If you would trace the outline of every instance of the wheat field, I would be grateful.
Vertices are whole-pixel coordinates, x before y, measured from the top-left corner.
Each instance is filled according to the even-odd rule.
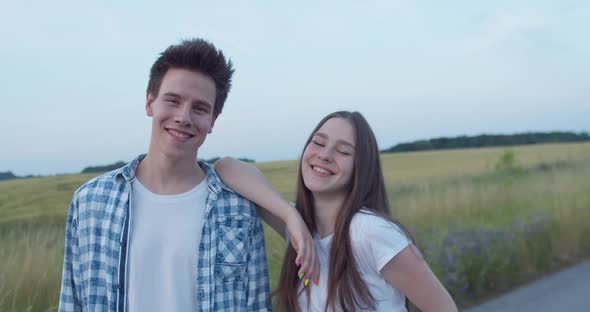
[[[462,306],[466,305],[492,293],[508,289],[532,277],[590,256],[590,222],[586,222],[590,217],[590,143],[578,144],[554,144],[498,148],[469,149],[382,155],[382,163],[393,215],[411,230],[433,270]],[[96,175],[87,174],[0,181],[0,311],[54,311],[57,306],[61,274],[65,219],[70,199],[75,189]],[[292,200],[297,172],[297,160],[256,164],[286,198]],[[265,228],[267,251],[272,288],[278,277],[285,243],[269,228]],[[496,164],[508,150],[515,155],[514,172],[499,172]]]

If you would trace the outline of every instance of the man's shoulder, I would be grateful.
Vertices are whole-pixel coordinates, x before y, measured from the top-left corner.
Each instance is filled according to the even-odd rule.
[[[79,225],[79,227],[87,227],[92,225],[91,220],[97,221],[98,220],[112,222],[117,222],[124,214],[122,209],[127,201],[121,195],[123,194],[121,184],[124,179],[119,179],[117,170],[104,173],[88,181],[82,185],[74,192],[71,203],[70,212]]]
[[[217,204],[223,206],[225,211],[229,211],[234,210],[243,212],[247,211],[256,217],[256,204],[232,190],[230,187],[224,186],[218,195],[218,199]]]
[[[218,198],[219,197],[230,199],[234,204],[237,200],[240,204],[247,205],[254,205],[253,203],[236,192],[224,183],[223,182],[215,170],[212,166],[204,162],[200,161],[199,164],[205,172],[207,177],[210,190],[218,194]]]
[[[128,183],[134,178],[136,169],[141,161],[145,158],[146,154],[141,154],[134,159],[129,163],[121,167],[104,173],[88,181],[79,187],[74,194],[74,197],[89,193],[110,191],[115,190]]]
[[[217,194],[217,199],[215,204],[217,209],[216,210],[220,216],[227,215],[234,215],[236,214],[250,216],[256,218],[258,217],[257,208],[256,204],[244,197],[239,194],[233,190],[228,186],[219,181],[219,184],[217,184],[219,191]]]
[[[124,179],[120,176],[121,168],[120,168],[102,174],[91,179],[80,186],[74,193],[74,198],[81,198],[89,195],[100,194],[117,189],[120,184]]]

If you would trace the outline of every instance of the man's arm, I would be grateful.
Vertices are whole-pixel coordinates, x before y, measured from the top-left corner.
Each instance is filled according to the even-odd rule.
[[[264,234],[261,219],[260,218],[256,218],[256,223],[252,232],[247,272],[249,280],[248,284],[247,299],[248,311],[271,311],[269,276],[265,248]]]
[[[62,312],[73,311],[83,311],[82,306],[79,279],[79,254],[77,228],[78,227],[76,215],[77,213],[77,193],[75,193],[70,205],[67,219],[65,235],[65,240],[64,257],[62,279],[60,295],[59,307],[58,311]]]

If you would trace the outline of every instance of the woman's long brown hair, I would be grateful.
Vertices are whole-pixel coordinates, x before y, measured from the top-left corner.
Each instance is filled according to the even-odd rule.
[[[330,305],[335,312],[337,307],[343,311],[355,311],[359,309],[376,309],[376,301],[369,291],[366,284],[360,275],[351,245],[350,226],[353,216],[362,209],[368,210],[398,225],[411,240],[411,235],[401,224],[390,217],[388,200],[380,162],[378,146],[374,134],[364,117],[358,112],[339,111],[331,114],[322,119],[313,131],[305,144],[304,151],[314,135],[325,122],[332,118],[342,118],[350,122],[356,132],[353,172],[348,188],[347,196],[337,218],[331,244],[326,304],[325,312]],[[299,268],[295,265],[296,253],[290,244],[284,258],[278,287],[275,293],[283,307],[289,312],[297,311],[297,300],[300,281],[297,275]],[[300,161],[297,188],[296,207],[311,232],[318,232],[314,218],[315,210],[313,196],[309,189],[305,186],[302,175],[302,161]]]

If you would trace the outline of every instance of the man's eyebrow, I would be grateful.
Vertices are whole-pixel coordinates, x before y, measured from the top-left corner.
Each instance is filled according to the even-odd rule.
[[[182,97],[178,94],[173,92],[167,92],[162,95],[164,96],[173,97],[177,98],[181,98]]]
[[[213,104],[205,100],[198,99],[190,103],[193,105],[206,105],[210,107],[213,107]],[[169,91],[169,92],[164,93],[163,96],[171,97],[181,99],[182,97],[182,96],[176,93],[172,92]]]

